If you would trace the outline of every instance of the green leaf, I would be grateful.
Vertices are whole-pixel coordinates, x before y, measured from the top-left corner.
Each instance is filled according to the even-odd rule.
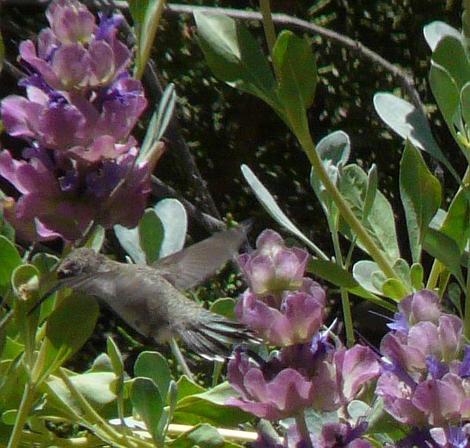
[[[365,289],[356,281],[351,273],[345,270],[332,261],[313,259],[308,262],[307,271],[339,287],[347,289],[350,293],[366,299],[376,304],[392,311],[395,311],[395,307],[389,303],[373,294]]]
[[[424,284],[423,280],[424,276],[424,271],[423,267],[420,263],[416,263],[411,266],[410,271],[410,279],[414,290],[418,291],[424,288]]]
[[[297,102],[297,97],[300,101],[299,106],[303,109],[307,109],[312,105],[318,80],[316,63],[311,48],[311,44],[303,38],[297,36],[290,31],[284,30],[279,35],[275,43],[273,50],[273,63],[278,69],[278,92],[282,101],[286,106],[285,100]],[[296,99],[288,98],[293,92]]]
[[[138,226],[140,248],[144,251],[147,264],[151,264],[158,259],[164,235],[164,229],[163,224],[153,209],[147,209],[141,219]]]
[[[32,264],[38,269],[41,274],[46,274],[51,272],[57,265],[59,261],[59,258],[51,254],[45,253],[36,253],[32,258]]]
[[[439,42],[446,36],[452,36],[456,38],[461,38],[461,33],[456,29],[446,23],[439,21],[436,21],[424,26],[423,30],[426,41],[431,49],[433,51],[434,51]]]
[[[413,105],[406,101],[389,93],[381,92],[374,95],[374,106],[379,116],[390,128],[404,139],[410,140],[417,148],[428,153],[433,157],[444,164],[451,172],[455,172],[434,139],[426,116]]]
[[[226,382],[225,382],[205,392],[199,394],[187,396],[178,401],[175,412],[173,421],[186,424],[191,424],[208,423],[216,425],[231,426],[235,426],[243,422],[248,421],[253,417],[237,408],[225,406],[225,402],[229,398],[237,395],[236,391]]]
[[[436,64],[444,68],[454,81],[459,91],[470,79],[470,65],[460,37],[448,36],[444,36],[439,42],[432,55],[432,61]]]
[[[1,420],[5,425],[12,426],[15,424],[16,419],[18,412],[16,409],[9,409],[11,410],[4,411],[1,416]]]
[[[11,282],[14,290],[17,295],[25,299],[25,294],[32,293],[37,297],[39,290],[39,278],[40,274],[38,269],[34,265],[28,264],[24,264],[15,268],[12,274],[11,278]],[[27,290],[23,289],[27,287]]]
[[[92,234],[88,239],[85,244],[85,248],[86,247],[93,249],[95,252],[99,253],[100,252],[105,239],[105,231],[104,227],[98,225]]]
[[[467,136],[470,130],[470,82],[469,82],[465,84],[460,93],[460,109],[462,114],[462,118],[463,118],[467,127]]]
[[[165,403],[171,378],[171,371],[165,358],[160,353],[156,352],[145,351],[139,354],[134,366],[134,373],[136,377],[142,377],[151,379],[154,382],[158,389],[161,397]]]
[[[139,231],[137,227],[130,229],[120,225],[115,225],[113,229],[118,240],[120,244],[126,252],[132,259],[135,263],[140,264],[146,264],[146,257],[144,252],[140,246],[139,235]]]
[[[325,165],[333,165],[339,168],[344,167],[349,159],[351,151],[351,144],[349,136],[346,132],[339,130],[331,133],[324,137],[317,143],[316,150],[320,158]]]
[[[72,355],[81,348],[93,332],[99,313],[99,309],[95,299],[88,296],[76,293],[72,293],[65,298],[49,317],[46,326],[46,335],[39,356],[42,361],[37,372],[35,374],[38,381],[54,371],[60,366]]]
[[[267,60],[255,40],[244,26],[228,16],[216,15],[196,11],[194,15],[198,31],[199,44],[204,54],[209,67],[216,77],[232,86],[259,97],[280,113],[282,109],[275,93],[275,81]]]
[[[177,384],[177,401],[181,400],[185,397],[192,395],[196,395],[201,393],[205,391],[203,387],[191,381],[187,376],[183,375],[178,378]]]
[[[455,195],[450,205],[442,225],[439,230],[444,234],[453,239],[457,244],[461,252],[463,251],[470,236],[470,226],[468,225],[470,221],[470,187],[464,187]]]
[[[382,284],[382,288],[383,294],[392,299],[396,301],[399,301],[408,295],[407,292],[408,291],[401,280],[393,278],[389,278]]]
[[[247,165],[242,165],[241,170],[244,177],[260,203],[275,221],[307,245],[317,254],[322,258],[327,259],[326,255],[298,229],[295,225],[284,213],[280,208],[273,197],[263,184],[259,180]]]
[[[192,448],[197,446],[204,447],[220,447],[224,446],[224,440],[217,430],[217,429],[207,424],[200,424],[176,438],[176,439],[167,445],[173,448]]]
[[[129,4],[130,11],[134,22],[135,32],[137,39],[137,52],[135,72],[136,77],[140,78],[147,63],[155,37],[156,31],[158,26],[165,2],[164,0],[132,0]]]
[[[230,319],[236,319],[235,311],[236,301],[232,298],[227,297],[225,298],[220,298],[213,302],[210,307],[210,311],[214,313],[222,315]]]
[[[367,187],[364,202],[362,217],[363,222],[366,222],[374,204],[377,195],[378,187],[378,178],[377,167],[374,163],[369,170],[367,177]]]
[[[406,260],[400,258],[395,261],[395,262],[392,267],[394,271],[398,274],[399,279],[405,284],[409,286],[411,286],[410,268]]]
[[[111,362],[114,373],[119,377],[123,375],[124,371],[124,363],[121,352],[118,347],[114,341],[112,337],[108,337],[107,342],[107,353]]]
[[[423,248],[432,256],[440,261],[455,277],[459,282],[462,287],[464,282],[460,266],[460,262],[461,252],[457,243],[451,238],[439,231],[431,228],[428,228],[424,239]]]
[[[432,61],[429,76],[430,86],[437,104],[452,134],[455,135],[454,125],[458,122],[459,105],[460,101],[460,93],[456,83],[445,69]]]
[[[408,141],[406,144],[400,164],[400,193],[402,202],[405,212],[408,234],[413,262],[420,262],[422,241],[427,228],[432,218],[438,210],[441,200],[441,186],[437,178],[435,178],[427,167],[419,151]]]
[[[93,372],[77,375],[70,375],[69,378],[74,387],[77,389],[94,408],[101,408],[114,401],[117,397],[113,390],[113,384],[116,380],[116,375],[111,372]],[[75,399],[66,385],[59,377],[52,376],[45,382],[45,388],[47,392],[48,404],[60,408],[64,407],[69,408],[79,414],[81,414],[81,406]]]
[[[376,192],[374,201],[367,216],[367,220],[363,220],[368,187],[368,177],[362,168],[352,163],[344,168],[338,182],[338,187],[344,198],[348,203],[356,216],[364,225],[376,244],[392,263],[400,256],[396,233],[394,214],[389,202],[383,194],[379,191]],[[340,231],[352,241],[354,237],[349,227],[341,218],[340,227]],[[363,250],[367,252],[365,246],[359,241],[357,241],[358,246]]]
[[[368,260],[361,260],[354,264],[352,274],[354,279],[366,290],[374,294],[383,295],[382,289],[377,288],[372,280],[373,274],[378,272],[382,273],[380,269],[376,263]]]
[[[348,161],[350,154],[351,148],[349,136],[344,131],[335,131],[320,140],[316,147],[317,152],[327,172],[329,177],[336,186],[339,171]],[[326,214],[334,221],[336,221],[337,210],[336,206],[315,172],[312,167],[310,178],[310,183]]]
[[[160,258],[179,251],[184,247],[186,236],[188,223],[186,210],[182,203],[176,199],[169,198],[159,201],[154,207],[155,212],[163,224],[164,236],[160,251]]]
[[[452,304],[453,304],[457,311],[460,317],[463,318],[462,302],[461,301],[462,291],[458,284],[454,282],[453,282],[448,285],[447,292],[447,294]]]
[[[272,59],[275,67],[278,79],[277,93],[287,116],[287,124],[293,129],[295,134],[303,134],[307,132],[309,128],[307,119],[306,110],[312,104],[315,92],[317,81],[317,72],[316,63],[309,43],[302,38],[298,37],[290,31],[285,31],[281,32],[277,39],[273,49]]]
[[[135,409],[145,423],[148,430],[155,442],[159,445],[161,435],[158,431],[160,419],[163,414],[163,408],[164,404],[158,388],[151,379],[138,377],[132,383],[130,396]]]
[[[139,153],[138,160],[139,162],[145,160],[150,157],[155,144],[163,137],[174,113],[174,109],[176,101],[176,95],[174,86],[171,82],[165,89],[159,102],[156,110],[152,116]]]
[[[0,235],[0,294],[3,295],[7,292],[10,287],[10,280],[14,269],[22,263],[21,258],[16,248],[12,242],[8,240],[4,235]]]

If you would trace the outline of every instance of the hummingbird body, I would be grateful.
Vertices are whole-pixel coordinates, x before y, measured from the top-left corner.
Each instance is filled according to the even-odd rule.
[[[217,359],[228,355],[230,345],[242,342],[252,337],[249,331],[241,324],[211,312],[186,297],[180,290],[192,287],[204,280],[235,254],[245,237],[246,228],[240,228],[221,232],[188,248],[157,261],[153,266],[121,263],[110,259],[87,248],[81,248],[74,251],[65,258],[59,266],[57,272],[59,283],[53,290],[66,286],[89,295],[95,296],[104,302],[127,323],[143,336],[150,337],[161,343],[173,337],[179,336],[188,347],[206,358]]]

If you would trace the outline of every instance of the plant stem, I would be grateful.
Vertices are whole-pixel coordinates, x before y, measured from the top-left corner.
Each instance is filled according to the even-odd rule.
[[[214,387],[217,385],[221,375],[223,366],[223,362],[217,361],[215,361],[214,364],[213,368],[212,381],[212,387]]]
[[[354,214],[349,206],[337,188],[328,175],[317,153],[309,131],[305,129],[302,133],[294,131],[315,172],[319,177],[325,188],[330,195],[342,216],[357,236],[358,240],[362,243],[366,251],[378,265],[384,274],[389,278],[394,278],[399,279],[399,277],[394,271],[392,266],[386,257],[370,236],[365,228],[360,221]]]
[[[467,340],[470,338],[470,257],[467,261],[467,273],[465,297],[465,301],[464,322],[464,335]]]
[[[260,0],[260,9],[262,16],[262,20],[264,31],[269,52],[269,53],[272,58],[272,53],[273,49],[276,39],[276,35],[270,7],[270,0]]]
[[[353,324],[350,301],[349,300],[349,295],[347,291],[344,287],[340,287],[340,291],[342,303],[343,316],[345,327],[347,346],[352,347],[355,341]],[[338,266],[344,269],[343,259],[340,245],[339,241],[338,232],[335,225],[332,221],[331,216],[328,214],[327,218],[328,224],[332,238],[334,248],[336,263]]]
[[[123,446],[119,444],[124,439],[128,447],[137,447],[137,443],[131,443],[131,441],[122,434],[117,431],[108,424],[95,410],[80,392],[74,385],[63,368],[62,367],[58,369],[57,374],[62,380],[73,397],[78,403],[85,416],[92,425],[97,425],[103,433],[107,436],[106,438],[112,441],[114,446]]]
[[[23,429],[35,399],[35,385],[31,383],[26,383],[21,402],[19,407],[14,426],[12,433],[11,433],[7,448],[16,448],[21,440],[22,434]]]
[[[170,346],[173,353],[184,374],[190,379],[194,382],[194,377],[186,362],[182,353],[175,339],[171,338],[170,342]]]
[[[297,430],[301,437],[303,444],[301,445],[307,448],[313,448],[313,446],[308,428],[305,419],[305,414],[303,410],[296,414],[295,419]]]

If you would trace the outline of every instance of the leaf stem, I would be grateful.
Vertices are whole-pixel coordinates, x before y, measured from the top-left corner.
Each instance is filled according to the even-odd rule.
[[[109,438],[113,441],[113,445],[118,446],[124,446],[119,443],[125,440],[127,446],[131,448],[137,447],[140,445],[132,441],[124,435],[118,432],[101,417],[95,410],[81,393],[74,385],[65,371],[61,366],[56,373],[62,380],[73,397],[78,403],[85,416],[91,424],[99,426],[100,430]]]
[[[262,16],[262,21],[265,35],[269,53],[272,58],[273,49],[276,39],[276,35],[271,11],[270,6],[270,0],[260,0],[260,9]]]
[[[21,440],[22,436],[22,432],[27,419],[35,399],[35,385],[29,381],[25,386],[25,387],[21,401],[16,418],[13,430],[8,443],[7,448],[16,448],[19,444]]]
[[[355,341],[354,334],[354,330],[350,303],[348,291],[344,287],[340,287],[340,291],[342,303],[343,316],[345,327],[347,346],[352,347]],[[345,267],[343,261],[339,239],[338,232],[334,223],[331,218],[330,214],[328,214],[327,219],[332,239],[335,254],[336,264],[340,267],[344,269]]]
[[[190,379],[194,382],[194,376],[189,368],[179,347],[175,339],[171,337],[170,342],[170,346],[173,353],[184,374]]]
[[[384,254],[370,236],[361,222],[355,215],[337,188],[328,175],[320,159],[308,129],[300,131],[292,127],[315,172],[319,177],[325,188],[330,195],[344,219],[355,233],[358,239],[363,245],[368,253],[378,265],[384,274],[389,278],[394,278],[399,279],[399,276],[395,273],[391,264]]]

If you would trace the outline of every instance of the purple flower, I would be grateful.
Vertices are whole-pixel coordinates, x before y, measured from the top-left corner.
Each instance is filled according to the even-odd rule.
[[[465,398],[465,392],[461,380],[458,376],[451,374],[447,374],[440,380],[432,379],[421,382],[416,388],[414,392],[412,401],[415,406],[425,414],[430,425],[435,426],[441,426],[452,421],[458,421],[460,418],[460,409]]]
[[[314,446],[317,448],[372,448],[372,445],[361,437],[367,429],[367,423],[363,422],[358,424],[356,427],[352,427],[349,423],[330,423],[323,425],[320,437],[316,444]]]
[[[146,197],[150,190],[150,173],[148,164],[135,164],[137,152],[133,150],[117,159],[102,162],[87,174],[76,171],[71,164],[67,167],[66,161],[54,160],[46,150],[29,150],[29,162],[14,160],[8,151],[1,151],[0,156],[0,175],[9,181],[22,194],[15,204],[10,198],[4,205],[7,219],[17,230],[21,238],[32,241],[36,232],[39,239],[47,239],[61,236],[68,241],[80,238],[93,221],[108,228],[117,223],[130,227],[135,226],[145,207]],[[128,205],[122,207],[123,202]]]
[[[287,248],[281,236],[277,233],[271,230],[264,230],[258,238],[256,245],[257,249],[252,254],[243,254],[239,256],[238,262],[247,280],[252,291],[258,295],[275,295],[287,290],[293,290],[297,289],[302,285],[303,277],[308,259],[308,254],[305,250],[298,248]]]
[[[433,428],[429,431],[431,436],[433,440],[439,447],[446,448],[467,448],[470,442],[470,424],[466,424],[462,426],[449,426],[445,428],[439,427]]]
[[[1,105],[2,120],[7,131],[11,136],[24,138],[28,141],[35,141],[40,145],[49,149],[71,152],[71,156],[90,164],[102,158],[115,158],[130,149],[135,142],[128,136],[147,105],[140,82],[123,76],[91,101],[75,93],[60,95],[56,93],[46,92],[32,85],[28,86],[27,93],[28,99],[14,95],[5,98]]]
[[[40,75],[51,88],[63,91],[68,91],[106,85],[125,70],[130,61],[130,52],[125,45],[117,39],[117,30],[120,20],[115,19],[102,18],[99,28],[96,26],[94,17],[85,7],[77,1],[68,1],[62,0],[53,2],[46,13],[51,27],[43,30],[39,36],[37,47],[29,40],[21,43],[20,48],[21,59],[30,70]]]
[[[336,376],[341,404],[346,405],[358,396],[367,384],[378,377],[381,372],[381,368],[376,355],[370,348],[358,345],[356,345],[349,349],[341,349],[336,351],[334,355],[334,361],[336,372]]]
[[[403,381],[397,376],[391,372],[385,371],[378,379],[376,390],[376,394],[383,397],[385,410],[399,422],[416,426],[420,426],[426,422],[426,417],[422,411],[414,405],[412,399],[415,388]]]
[[[324,290],[316,284],[310,288],[311,294],[302,291],[286,293],[282,299],[280,310],[269,306],[248,289],[237,304],[236,311],[239,320],[254,331],[270,344],[280,346],[286,346],[310,341],[320,328],[324,321],[325,313],[325,295]]]
[[[228,363],[228,377],[230,384],[240,393],[241,398],[232,397],[225,401],[227,405],[236,406],[247,412],[251,413],[258,417],[270,420],[277,420],[295,415],[300,410],[309,406],[312,402],[315,391],[313,383],[304,378],[299,372],[291,368],[285,368],[271,378],[267,379],[262,369],[249,360],[246,354],[237,351],[234,358]]]
[[[441,309],[438,296],[432,291],[424,289],[409,296],[402,300],[398,306],[400,312],[406,319],[411,326],[418,322],[428,321],[436,324],[441,314]]]

